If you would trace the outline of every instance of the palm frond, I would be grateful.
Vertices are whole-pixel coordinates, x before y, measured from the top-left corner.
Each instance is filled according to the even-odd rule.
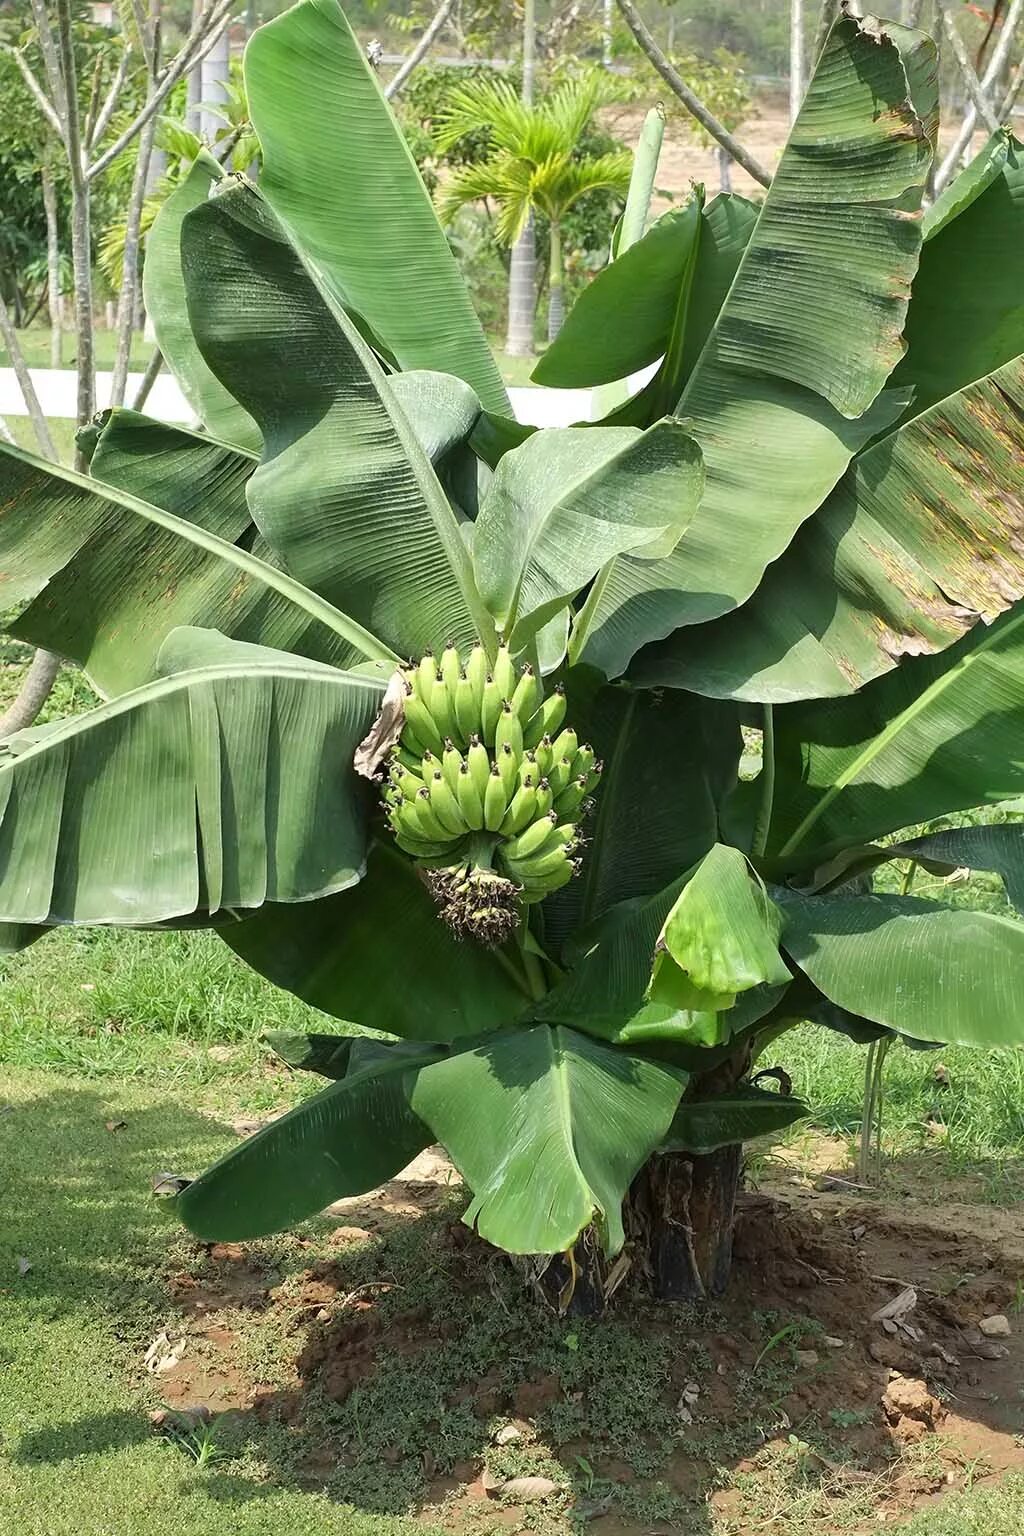
[[[440,198],[438,212],[443,223],[448,223],[460,209],[468,203],[485,199],[495,202],[498,208],[494,232],[502,244],[513,244],[524,227],[529,214],[532,168],[513,156],[502,153],[487,162],[462,168],[456,172],[445,186]]]
[[[534,204],[550,219],[561,220],[569,209],[579,198],[592,191],[609,190],[625,196],[630,180],[632,157],[628,152],[614,152],[589,159],[577,160],[565,155],[555,155],[534,169],[531,178],[531,194]]]

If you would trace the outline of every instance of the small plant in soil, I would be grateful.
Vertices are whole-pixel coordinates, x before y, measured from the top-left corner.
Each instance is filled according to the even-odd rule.
[[[872,887],[886,865],[994,871],[1020,901],[1024,838],[1020,822],[909,835],[903,829],[1024,792],[1024,561],[1018,531],[1024,476],[1024,313],[1012,251],[1024,240],[1024,171],[1015,139],[1002,131],[948,193],[922,212],[937,136],[936,47],[922,32],[844,14],[834,25],[765,201],[693,191],[596,277],[543,362],[557,385],[608,385],[660,359],[650,384],[591,426],[535,431],[515,421],[441,228],[357,40],[334,0],[303,0],[250,39],[245,84],[263,159],[259,189],[201,154],[154,224],[146,254],[147,311],[202,430],[184,431],[122,409],[103,414],[84,436],[88,478],[0,445],[0,551],[15,635],[78,662],[103,700],[94,710],[4,741],[0,758],[0,924],[10,950],[65,924],[212,928],[245,963],[365,1037],[318,1033],[274,1042],[290,1065],[320,1074],[326,1086],[194,1180],[163,1181],[166,1203],[202,1239],[244,1240],[287,1228],[338,1199],[378,1186],[433,1141],[444,1144],[470,1192],[464,1220],[497,1249],[527,1257],[558,1305],[598,1309],[630,1273],[661,1297],[705,1302],[726,1287],[743,1142],[781,1130],[805,1114],[785,1072],[786,1032],[807,1021],[862,1042],[1020,1044],[1024,928],[1011,918]]]

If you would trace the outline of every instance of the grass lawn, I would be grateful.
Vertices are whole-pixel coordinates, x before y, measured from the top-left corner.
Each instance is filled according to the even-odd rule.
[[[18,335],[27,365],[32,368],[50,368],[50,331],[49,326],[35,325],[19,331]],[[112,367],[116,350],[116,334],[102,326],[97,326],[93,335],[97,370],[107,370]],[[137,332],[132,339],[131,368],[142,372],[152,354],[153,344]],[[75,340],[73,335],[66,334],[63,341],[63,368],[73,368],[75,356]],[[10,359],[6,349],[0,344],[0,367],[10,367]]]

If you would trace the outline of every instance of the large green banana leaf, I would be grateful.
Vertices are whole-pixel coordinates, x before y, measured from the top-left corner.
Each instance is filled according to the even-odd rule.
[[[343,666],[395,653],[322,598],[233,542],[241,526],[244,483],[250,464],[234,452],[175,429],[146,426],[146,443],[161,439],[166,447],[165,465],[210,476],[202,517],[207,527],[155,507],[126,490],[115,489],[0,443],[0,500],[7,510],[0,522],[0,551],[9,605],[36,598],[12,630],[20,637],[81,662],[102,693],[119,693],[151,677],[158,647],[173,628],[194,623],[216,627],[227,634]],[[160,465],[147,467],[145,452],[139,458],[140,482],[162,483]],[[191,500],[185,508],[190,520],[199,512]]]
[[[888,858],[911,858],[933,868],[937,865],[945,866],[951,871],[964,868],[996,873],[1003,880],[1007,899],[1024,916],[1024,823],[1001,824],[965,826],[929,833],[885,850]]]
[[[717,838],[717,803],[733,783],[743,744],[735,709],[672,690],[661,694],[605,685],[589,700],[574,674],[570,674],[567,715],[582,741],[589,741],[604,767],[592,821],[584,826],[589,840],[580,874],[543,904],[545,940],[556,950],[580,928],[587,928],[614,904],[634,897],[651,897],[700,860]]]
[[[420,1070],[410,1090],[410,1104],[441,1141],[474,1193],[463,1220],[484,1238],[507,1252],[525,1254],[566,1252],[593,1221],[610,1256],[624,1245],[621,1205],[631,1181],[668,1129],[686,1078],[681,1071],[603,1045],[570,1029],[540,1025],[503,1035]]]
[[[698,631],[683,631],[638,657],[630,675],[641,684],[685,687],[714,696],[777,702],[845,694],[896,666],[903,657],[944,650],[980,619],[989,622],[1024,594],[1024,549],[1020,537],[1024,474],[1024,356],[933,406],[861,454],[819,513],[803,528],[789,551],[768,571],[757,592],[743,608]]]
[[[474,528],[473,559],[479,589],[514,649],[525,646],[615,555],[628,549],[654,559],[673,547],[697,509],[704,483],[700,450],[681,422],[666,418],[642,434],[631,428],[554,429],[538,433],[500,460]]]
[[[259,453],[262,437],[254,421],[209,369],[195,341],[188,316],[181,265],[180,242],[182,222],[188,211],[205,201],[212,187],[223,177],[223,169],[209,153],[202,149],[190,171],[164,202],[147,236],[143,283],[146,312],[152,321],[159,348],[186,398],[202,425],[215,437],[238,448]]]
[[[592,281],[574,304],[558,337],[543,355],[532,376],[539,383],[568,382],[571,377],[584,384],[583,374],[607,373],[606,355],[614,359],[619,379],[662,356],[658,372],[638,394],[613,411],[604,424],[645,425],[674,408],[716,320],[758,216],[759,206],[736,194],[720,194],[705,206],[699,188],[686,208],[664,215],[637,244],[621,255]]]
[[[660,1150],[686,1152],[692,1155],[707,1155],[725,1146],[741,1144],[759,1137],[779,1132],[808,1114],[807,1105],[798,1099],[749,1085],[739,1085],[726,1094],[706,1100],[685,1100],[679,1105]]]
[[[371,1190],[396,1174],[432,1140],[430,1133],[408,1106],[407,1085],[424,1066],[439,1059],[443,1051],[433,1047],[384,1046],[377,1042],[355,1041],[347,1073],[336,1082],[242,1142],[176,1197],[174,1209],[191,1232],[204,1241],[250,1240],[289,1228],[324,1209],[332,1201]]]
[[[982,160],[986,175],[980,186],[969,169],[959,179],[972,181],[973,198],[963,197],[955,215],[937,224],[926,219],[924,245],[908,311],[905,337],[907,353],[892,375],[893,385],[914,387],[911,409],[915,415],[1024,353],[1024,285],[1020,280],[1020,254],[1024,244],[1024,149],[1008,131],[997,133]],[[948,191],[956,195],[957,182]]]
[[[192,326],[209,365],[259,422],[265,442],[264,459],[248,483],[248,500],[255,522],[296,578],[347,610],[402,654],[417,655],[450,639],[469,648],[479,633],[488,639],[493,626],[476,589],[459,523],[414,432],[369,349],[339,305],[325,301],[258,193],[240,183],[194,210],[182,226],[182,256]]]
[[[1024,760],[1020,723],[1024,706],[1024,605],[1018,604],[988,629],[980,626],[942,655],[913,659],[851,698],[785,706],[775,712],[776,783],[768,849],[780,868],[791,870],[817,865],[839,851],[946,813],[1006,799],[1024,791]]]
[[[337,0],[304,0],[254,33],[245,52],[245,78],[249,108],[263,151],[261,186],[303,257],[350,310],[362,317],[404,369],[432,369],[458,376],[473,386],[487,410],[509,411],[507,396],[455,260],[405,140]]]
[[[641,646],[688,624],[706,623],[743,603],[842,475],[854,453],[895,419],[906,397],[877,399],[902,350],[901,335],[921,241],[918,207],[932,156],[937,107],[934,47],[928,39],[897,26],[845,17],[833,28],[730,291],[677,407],[704,454],[708,485],[700,509],[671,557],[650,565],[621,556],[581,614],[571,651],[616,676]]]
[[[353,753],[379,709],[382,685],[314,662],[181,629],[166,642],[166,675],[93,711],[12,739],[0,761],[0,922],[145,924],[226,907],[255,907],[269,901],[303,901],[355,884],[364,868],[366,791],[351,767]]]
[[[1024,973],[1024,926],[1017,919],[946,907],[916,898],[891,896],[805,897],[786,896],[782,900],[786,919],[782,940],[784,950],[825,996],[842,1008],[905,1036],[928,1041],[984,1047],[1020,1044],[1021,978]]]
[[[366,875],[356,890],[299,906],[265,906],[251,918],[219,930],[220,936],[254,969],[328,1014],[411,1040],[450,1040],[499,1028],[518,1018],[527,1006],[528,994],[518,966],[504,952],[457,941],[442,923],[414,864],[391,846],[378,844],[370,849]]]

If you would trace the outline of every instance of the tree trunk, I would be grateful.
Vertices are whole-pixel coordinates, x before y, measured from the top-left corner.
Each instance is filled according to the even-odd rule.
[[[536,307],[536,257],[534,227],[532,217],[512,249],[509,273],[509,303],[506,351],[511,356],[531,356],[534,351],[534,323]]]
[[[133,338],[136,325],[136,303],[139,285],[139,271],[142,215],[149,172],[149,163],[156,126],[155,116],[145,124],[139,136],[136,164],[127,214],[121,284],[116,319],[117,342],[110,387],[110,404],[115,407],[123,407]]]
[[[549,343],[557,338],[565,317],[564,282],[560,225],[556,221],[552,221],[550,227],[549,301],[547,334]]]
[[[795,122],[803,98],[804,52],[803,0],[791,0],[790,41],[790,78],[789,107],[790,123]]]
[[[200,131],[207,144],[212,145],[218,133],[224,130],[226,123],[214,109],[227,102],[230,73],[230,45],[228,31],[225,28],[201,64],[201,88]]]
[[[727,194],[732,192],[732,176],[731,171],[732,161],[727,151],[721,145],[717,151],[718,164],[719,168],[720,189],[722,193]]]
[[[56,369],[62,367],[62,309],[60,275],[60,262],[57,197],[51,169],[44,165],[41,169],[41,181],[46,222],[47,276],[47,296],[51,333],[50,360],[51,367]]]
[[[722,1295],[727,1287],[731,1269],[734,1210],[742,1163],[742,1147],[736,1144],[702,1156],[671,1152],[653,1157],[635,1180],[630,1194],[628,1215],[638,1256],[642,1259],[653,1295],[660,1300],[702,1302]]]

